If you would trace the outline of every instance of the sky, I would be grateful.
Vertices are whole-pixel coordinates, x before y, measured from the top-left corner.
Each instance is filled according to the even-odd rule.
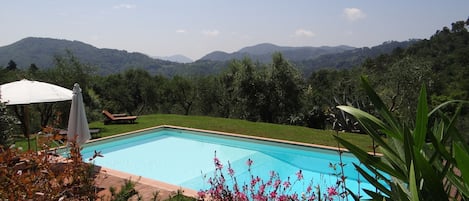
[[[13,1],[2,1],[0,8],[0,47],[8,45],[27,37],[40,37],[81,41],[99,48],[109,48],[143,53],[152,56],[168,56],[180,54],[195,60],[213,51],[234,52],[244,47],[264,43],[271,43],[282,46],[311,46],[315,47],[345,45],[357,47],[369,47],[381,44],[386,41],[404,41],[410,39],[421,39],[428,38],[444,26],[451,27],[452,22],[469,19],[469,1],[465,0],[444,1],[440,0],[269,0],[89,0],[72,1],[60,0],[15,0]]]

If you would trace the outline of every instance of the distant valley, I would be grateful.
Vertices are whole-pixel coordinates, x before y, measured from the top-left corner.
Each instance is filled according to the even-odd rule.
[[[234,59],[238,59],[249,58],[253,61],[263,63],[270,63],[273,52],[280,52],[287,60],[296,65],[306,76],[317,69],[326,68],[348,68],[359,65],[367,58],[373,58],[382,54],[387,54],[391,52],[396,48],[406,48],[418,40],[412,40],[400,42],[393,41],[384,43],[374,47],[357,48],[343,45],[332,47],[327,46],[317,47],[286,47],[265,43],[243,48],[233,53],[228,53],[219,51],[215,51],[206,55],[197,61],[193,61],[189,58],[182,55],[177,55],[169,57],[151,57],[145,54],[136,52],[128,52],[124,50],[120,50],[103,48],[97,48],[91,45],[78,41],[63,40],[47,38],[41,38],[29,37],[16,42],[10,45],[0,47],[0,66],[6,66],[10,60],[14,61],[19,68],[27,68],[32,64],[36,64],[40,69],[54,67],[54,58],[58,56],[63,56],[69,51],[82,63],[94,66],[100,75],[107,75],[121,72],[127,69],[136,68],[144,69],[153,74],[160,74],[165,76],[184,75],[205,75],[218,73],[227,67],[227,63]]]

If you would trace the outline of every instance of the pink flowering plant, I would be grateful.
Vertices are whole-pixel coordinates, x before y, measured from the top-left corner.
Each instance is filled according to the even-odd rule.
[[[210,186],[208,189],[198,191],[198,200],[230,200],[243,201],[251,200],[262,201],[275,200],[282,201],[287,200],[295,201],[300,200],[309,201],[330,200],[328,201],[346,199],[347,194],[346,191],[339,192],[343,183],[341,179],[338,178],[336,184],[328,187],[323,193],[319,185],[313,186],[313,182],[307,182],[309,183],[304,191],[299,195],[297,192],[293,191],[293,186],[298,183],[304,183],[305,181],[302,170],[298,170],[295,174],[296,176],[293,180],[289,177],[283,181],[276,171],[270,171],[270,175],[267,181],[265,181],[258,176],[253,175],[251,168],[254,162],[250,158],[246,162],[250,178],[249,183],[239,184],[235,176],[235,172],[229,161],[226,170],[223,170],[224,166],[217,157],[215,152],[214,163],[215,167],[214,176],[208,178],[204,177]],[[230,178],[227,179],[232,181],[231,182],[227,181],[225,174]]]

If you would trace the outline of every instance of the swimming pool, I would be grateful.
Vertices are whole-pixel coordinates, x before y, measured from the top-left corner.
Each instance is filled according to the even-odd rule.
[[[238,184],[249,184],[251,177],[246,164],[247,159],[252,160],[251,173],[267,181],[270,176],[270,171],[276,171],[284,181],[289,177],[292,184],[296,177],[296,173],[301,169],[304,177],[303,181],[296,183],[291,190],[300,194],[305,191],[311,180],[315,186],[327,187],[335,185],[338,178],[332,174],[339,172],[333,170],[329,164],[339,164],[339,156],[337,151],[262,140],[244,138],[183,129],[165,128],[160,128],[129,135],[124,135],[114,138],[87,143],[83,148],[82,152],[84,160],[91,157],[95,150],[100,151],[104,157],[95,159],[94,164],[144,177],[195,190],[206,189],[210,187],[203,175],[213,176],[215,168],[213,161],[216,151],[216,157],[227,167],[229,161],[235,172],[235,176]],[[360,184],[356,181],[360,179],[352,164],[359,162],[352,154],[344,153],[341,160],[346,164],[344,171],[347,178],[347,188],[352,190],[360,188],[373,189],[362,177]],[[233,182],[226,176],[227,183]],[[361,195],[366,195],[362,191]]]

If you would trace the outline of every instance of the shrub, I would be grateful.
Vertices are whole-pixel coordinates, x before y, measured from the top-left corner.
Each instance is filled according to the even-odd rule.
[[[210,188],[206,190],[200,190],[198,193],[198,199],[203,200],[207,199],[220,201],[231,200],[243,201],[248,200],[256,200],[260,201],[265,200],[277,200],[281,201],[286,200],[306,200],[310,201],[321,200],[337,200],[345,198],[347,196],[347,192],[340,192],[343,182],[342,178],[340,178],[340,174],[336,175],[338,179],[335,185],[327,187],[326,192],[321,192],[321,186],[313,186],[312,181],[300,196],[297,192],[292,192],[292,187],[299,182],[303,182],[304,180],[301,169],[296,173],[296,177],[293,181],[289,178],[282,181],[279,174],[271,170],[269,179],[265,181],[258,176],[253,175],[251,171],[251,165],[255,162],[249,159],[246,162],[251,179],[249,184],[239,185],[235,176],[235,172],[231,167],[231,165],[228,161],[228,167],[226,168],[226,172],[233,182],[232,185],[229,185],[223,172],[223,165],[215,155],[214,159],[215,171],[213,177],[208,178],[208,183],[210,184]]]
[[[97,200],[97,190],[94,179],[94,165],[83,162],[80,152],[80,146],[71,143],[70,150],[70,157],[64,161],[64,158],[54,154],[48,147],[44,147],[42,152],[23,151],[15,148],[10,148],[0,147],[0,187],[0,200]],[[97,152],[94,157],[89,159],[90,161],[99,155]]]
[[[9,147],[13,142],[13,140],[11,136],[12,130],[12,125],[14,118],[8,115],[7,113],[6,106],[3,104],[5,103],[0,102],[0,145],[4,147]]]
[[[361,110],[348,106],[338,106],[338,108],[354,116],[365,130],[379,146],[379,151],[383,153],[383,157],[375,157],[338,136],[339,142],[352,152],[370,171],[366,171],[355,164],[358,171],[372,184],[380,191],[368,190],[364,191],[375,200],[469,200],[469,194],[469,147],[455,126],[459,112],[466,101],[449,101],[438,106],[432,111],[428,110],[426,88],[422,87],[419,97],[415,122],[402,122],[391,113],[371,87],[366,79],[362,77],[362,85],[373,104],[379,116],[375,117]],[[452,116],[448,116],[440,111],[441,107],[459,102],[459,106]],[[383,173],[390,176],[384,178]],[[409,125],[416,125],[411,129]],[[384,182],[385,186],[377,180]]]

